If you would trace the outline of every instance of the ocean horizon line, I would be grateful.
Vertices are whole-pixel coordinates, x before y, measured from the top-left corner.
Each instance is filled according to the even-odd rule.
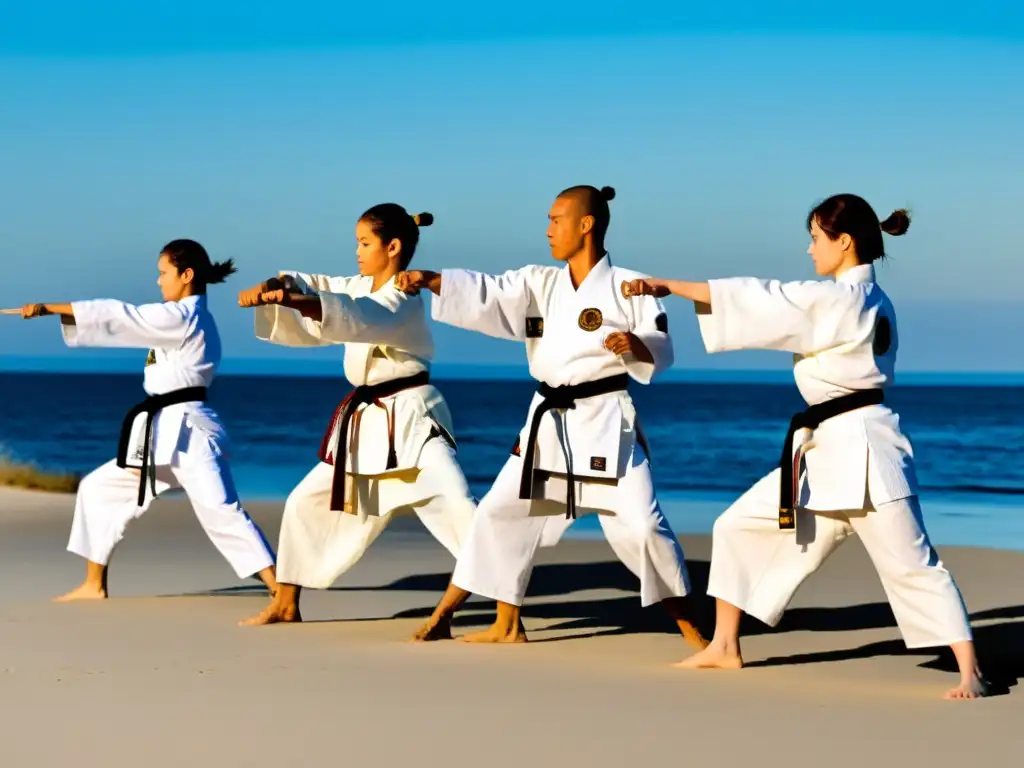
[[[140,374],[142,369],[137,355],[114,354],[84,358],[0,355],[0,372],[12,374],[85,374],[127,375]],[[225,358],[222,362],[217,376],[234,377],[257,377],[330,378],[343,376],[341,360],[284,359],[278,358]],[[788,368],[720,368],[679,366],[669,369],[659,377],[659,381],[679,383],[793,384],[792,370]],[[906,370],[897,373],[897,384],[945,386],[1024,386],[1024,371],[970,371]],[[431,369],[432,375],[439,380],[498,380],[507,381],[532,380],[525,360],[518,364],[496,363],[435,363]]]

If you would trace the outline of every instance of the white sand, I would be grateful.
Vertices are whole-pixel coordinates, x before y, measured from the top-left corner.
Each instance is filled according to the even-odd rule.
[[[164,499],[130,529],[110,572],[113,599],[99,604],[54,605],[48,599],[79,582],[83,565],[65,549],[72,498],[0,490],[0,717],[4,768],[26,766],[444,766],[634,766],[674,763],[731,766],[778,761],[785,766],[923,765],[1019,765],[1024,702],[1015,679],[1024,672],[1024,554],[941,547],[968,600],[981,650],[1010,693],[981,702],[951,703],[938,698],[955,679],[945,653],[904,652],[878,580],[858,543],[850,541],[800,592],[782,628],[772,633],[755,624],[743,647],[751,667],[740,672],[681,672],[667,666],[689,653],[658,607],[641,611],[633,579],[602,541],[568,541],[541,559],[524,615],[532,643],[513,647],[472,647],[452,642],[413,646],[402,642],[434,605],[452,567],[452,559],[411,520],[399,520],[334,590],[304,595],[305,625],[239,629],[235,621],[262,608],[266,592],[254,582],[239,583],[202,533],[186,503]],[[702,590],[710,542],[702,536],[682,539]],[[279,506],[261,504],[250,511],[276,542]],[[493,614],[486,603],[470,603],[457,629],[488,623]]]

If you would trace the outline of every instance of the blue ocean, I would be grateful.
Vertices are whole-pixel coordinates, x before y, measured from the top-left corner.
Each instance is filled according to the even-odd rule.
[[[927,524],[937,543],[1024,548],[1024,387],[1008,385],[899,385],[890,392],[889,403],[900,413],[902,426],[913,441]],[[652,448],[656,486],[676,532],[708,532],[716,515],[775,464],[790,416],[803,406],[793,383],[746,383],[671,381],[631,390]],[[144,396],[139,374],[103,373],[34,373],[0,372],[0,448],[7,457],[49,469],[85,472],[113,456],[124,411]],[[211,403],[225,419],[232,440],[234,478],[244,500],[281,500],[315,462],[318,445],[333,408],[349,389],[339,376],[220,375],[211,389]],[[434,379],[450,404],[458,440],[460,462],[476,496],[482,496],[504,462],[522,424],[535,385],[529,380],[448,380]],[[584,536],[597,530],[592,519],[581,519],[574,527]]]

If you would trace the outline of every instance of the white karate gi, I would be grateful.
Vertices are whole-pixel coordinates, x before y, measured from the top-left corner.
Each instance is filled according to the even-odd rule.
[[[229,444],[227,433],[216,412],[208,404],[196,401],[167,406],[154,415],[151,460],[156,469],[156,489],[158,495],[175,486],[184,489],[205,532],[240,578],[253,575],[274,563],[273,551],[260,530],[243,509],[233,483],[228,462]],[[74,321],[61,324],[64,341],[70,347],[122,347],[151,349],[144,371],[144,391],[150,395],[164,394],[185,388],[210,386],[221,360],[221,345],[218,331],[204,294],[179,301],[135,306],[111,299],[73,302]],[[144,504],[138,507],[139,476],[111,460],[84,477],[79,486],[68,550],[98,564],[106,564],[129,523],[150,508],[153,498],[148,482]],[[145,414],[135,419],[126,465],[138,467]]]
[[[360,406],[350,423],[347,454],[346,503],[351,499],[353,514],[329,509],[334,466],[320,461],[288,496],[280,533],[277,576],[280,582],[324,589],[357,563],[399,509],[413,510],[427,529],[454,557],[458,557],[476,507],[456,458],[451,417],[444,398],[436,388],[426,384],[380,399],[382,406]],[[321,297],[322,321],[314,321],[293,310],[275,305],[256,308],[255,331],[257,338],[286,346],[344,345],[344,372],[352,386],[374,385],[427,372],[434,350],[421,298],[396,290],[393,279],[373,293],[371,276],[335,277],[282,271],[281,276],[290,276],[304,293]],[[388,469],[389,438],[388,413],[392,412],[397,467]],[[336,424],[330,446],[336,446],[339,436]]]
[[[908,648],[947,645],[972,638],[967,613],[956,585],[929,542],[918,501],[912,446],[899,428],[899,417],[884,405],[872,405],[827,419],[809,436],[809,429],[797,434],[795,450],[804,450],[795,532],[778,528],[781,470],[773,470],[736,501],[715,523],[708,594],[734,605],[772,627],[777,624],[800,584],[850,535],[857,532],[874,563]],[[711,308],[697,307],[700,330],[708,352],[748,349],[782,350],[794,354],[794,376],[800,393],[810,406],[858,390],[887,388],[893,384],[898,341],[895,310],[877,282],[871,265],[861,265],[847,271],[836,281],[777,282],[743,277],[710,281]]]
[[[543,414],[537,440],[535,467],[544,472],[536,482],[532,499],[519,499],[520,479],[533,412],[544,398],[535,393],[515,454],[510,457],[479,507],[452,580],[461,589],[517,606],[523,603],[537,547],[554,544],[572,522],[566,519],[566,456],[570,457],[576,481],[577,514],[597,513],[607,539],[620,560],[640,579],[643,606],[688,593],[690,586],[683,552],[656,499],[648,459],[637,439],[639,424],[631,398],[623,391],[576,400],[575,408]],[[435,320],[501,338],[524,341],[532,377],[551,386],[576,385],[623,373],[645,385],[674,361],[662,302],[650,297],[622,298],[619,284],[642,275],[613,266],[606,254],[577,289],[573,287],[568,267],[530,266],[495,276],[464,270],[443,270],[441,294],[432,303]],[[604,339],[614,331],[632,331],[649,349],[655,362],[646,364],[628,356],[619,356],[604,348]]]

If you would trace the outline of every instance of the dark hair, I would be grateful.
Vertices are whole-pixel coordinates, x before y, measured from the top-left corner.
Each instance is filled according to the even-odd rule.
[[[807,229],[815,222],[832,241],[842,234],[848,234],[853,239],[859,262],[867,264],[885,257],[882,233],[898,236],[905,234],[910,226],[909,211],[900,208],[880,222],[874,210],[863,198],[852,194],[838,194],[828,198],[816,206],[807,216]]]
[[[433,222],[433,215],[429,213],[422,213],[412,216],[402,206],[392,203],[386,203],[373,206],[361,215],[360,220],[369,224],[372,230],[385,246],[395,239],[401,243],[400,268],[404,270],[408,267],[415,253],[419,238],[419,228],[430,226]]]
[[[190,268],[193,270],[196,287],[203,290],[207,285],[224,282],[228,276],[236,271],[233,259],[229,259],[223,262],[212,263],[207,252],[197,241],[189,239],[176,239],[165,245],[161,252],[167,256],[169,261],[178,270],[179,274]]]
[[[598,189],[590,185],[578,185],[564,190],[557,196],[560,198],[571,197],[579,203],[583,211],[583,216],[590,215],[594,217],[594,238],[602,244],[610,222],[610,211],[608,203],[616,197],[614,188],[607,186]]]

